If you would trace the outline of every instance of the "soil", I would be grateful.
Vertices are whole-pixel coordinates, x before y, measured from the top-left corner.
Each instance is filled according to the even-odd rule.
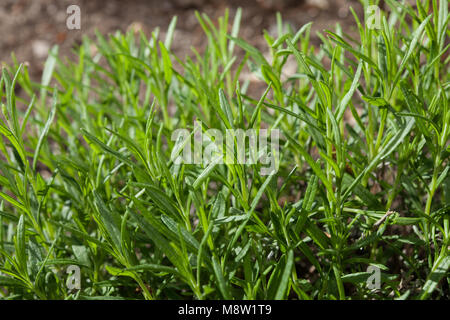
[[[173,15],[178,15],[178,20],[172,47],[176,55],[182,58],[191,54],[190,46],[201,47],[205,39],[203,32],[195,17],[195,11],[204,12],[214,21],[224,14],[226,7],[230,12],[230,24],[238,7],[242,8],[243,12],[240,36],[259,48],[266,48],[262,30],[266,30],[274,36],[276,32],[276,11],[281,12],[284,21],[290,24],[295,31],[308,22],[313,21],[312,34],[312,41],[318,43],[316,32],[331,28],[339,23],[346,32],[354,32],[353,16],[349,10],[350,5],[354,8],[358,15],[362,16],[362,7],[359,1],[335,0],[331,1],[321,0],[240,0],[219,1],[215,0],[174,0],[170,1],[154,0],[131,0],[127,1],[113,0],[106,1],[90,0],[2,0],[0,6],[0,61],[8,64],[12,63],[11,53],[13,52],[19,62],[27,62],[32,78],[39,79],[49,49],[56,44],[60,46],[60,56],[70,55],[72,48],[81,42],[83,36],[94,37],[96,29],[104,34],[113,33],[118,30],[125,31],[131,28],[142,29],[148,36],[154,28],[159,27],[163,37]],[[66,25],[67,9],[73,3],[81,8],[81,30],[69,30]]]

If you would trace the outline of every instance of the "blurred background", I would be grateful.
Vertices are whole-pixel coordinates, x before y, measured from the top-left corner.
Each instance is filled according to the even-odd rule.
[[[39,78],[49,49],[57,43],[60,47],[60,56],[70,55],[71,49],[80,42],[84,35],[94,37],[96,29],[105,34],[112,33],[117,30],[126,31],[130,29],[141,30],[149,35],[155,27],[159,27],[163,37],[172,17],[177,14],[178,20],[172,47],[175,54],[181,58],[191,54],[190,46],[201,47],[205,37],[202,30],[195,17],[195,11],[204,12],[215,22],[229,7],[231,24],[237,7],[243,8],[240,36],[258,48],[266,48],[262,30],[266,30],[272,35],[276,35],[276,11],[280,12],[284,22],[288,23],[296,30],[306,23],[313,21],[311,39],[317,42],[316,31],[333,28],[338,22],[345,31],[351,34],[355,32],[354,19],[349,9],[351,5],[361,18],[363,11],[360,1],[334,0],[231,0],[224,1],[214,0],[130,0],[126,1],[112,0],[0,0],[0,62],[5,63],[12,63],[11,55],[13,51],[19,62],[27,62],[32,78]],[[73,3],[81,8],[81,30],[69,30],[66,25],[67,9]]]

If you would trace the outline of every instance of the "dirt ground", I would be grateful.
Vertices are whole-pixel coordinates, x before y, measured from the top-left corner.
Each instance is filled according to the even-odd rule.
[[[131,0],[127,1],[115,0],[102,1],[98,0],[1,0],[0,9],[0,62],[11,63],[11,55],[13,51],[19,62],[28,62],[31,75],[35,79],[39,79],[49,49],[57,43],[60,47],[60,56],[68,55],[73,47],[80,43],[83,36],[93,37],[96,29],[105,34],[112,33],[118,30],[125,31],[133,26],[139,26],[147,35],[156,27],[160,27],[163,36],[171,19],[175,14],[179,17],[172,47],[177,56],[182,57],[190,54],[190,46],[201,47],[205,37],[195,17],[195,11],[205,12],[213,21],[224,13],[225,8],[229,8],[231,18],[240,6],[243,12],[240,36],[259,48],[265,48],[265,41],[262,36],[264,29],[271,34],[276,34],[276,11],[281,12],[284,21],[290,23],[294,30],[298,30],[305,23],[313,21],[312,38],[317,41],[316,31],[333,28],[338,22],[345,31],[351,32],[353,28],[353,17],[348,7],[352,6],[358,14],[362,16],[362,7],[359,1],[333,0],[230,0],[226,1],[210,0]],[[67,7],[73,4],[79,5],[81,12],[81,30],[69,30],[66,25]]]

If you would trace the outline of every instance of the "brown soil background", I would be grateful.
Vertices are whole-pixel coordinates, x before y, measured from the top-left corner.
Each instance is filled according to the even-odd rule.
[[[226,1],[210,0],[131,0],[127,1],[113,0],[104,1],[96,0],[0,0],[0,61],[9,65],[12,61],[11,55],[13,51],[19,62],[26,62],[29,66],[29,72],[35,80],[39,79],[49,49],[57,43],[60,47],[60,56],[70,55],[72,48],[79,44],[83,36],[95,37],[95,29],[104,34],[112,33],[118,30],[125,31],[134,26],[140,28],[148,35],[158,26],[163,37],[173,15],[179,16],[172,46],[175,54],[181,58],[191,54],[190,46],[201,47],[206,38],[195,16],[195,11],[204,12],[214,21],[225,13],[225,8],[229,8],[231,25],[238,6],[242,8],[243,12],[239,36],[261,49],[267,48],[263,35],[263,30],[267,30],[272,35],[276,35],[276,11],[281,12],[284,23],[289,23],[295,31],[305,24],[313,20],[312,41],[318,44],[316,32],[334,28],[338,22],[346,32],[353,33],[355,29],[354,19],[349,9],[351,5],[361,18],[363,9],[359,1],[333,0],[230,0]],[[81,30],[68,30],[66,25],[67,7],[72,4],[78,5],[81,10]]]

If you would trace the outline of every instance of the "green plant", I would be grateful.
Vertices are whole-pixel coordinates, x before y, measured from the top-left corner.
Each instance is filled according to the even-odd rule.
[[[0,150],[0,295],[7,299],[279,299],[448,298],[450,178],[449,174],[449,102],[448,9],[445,0],[416,1],[417,10],[395,1],[386,1],[391,7],[389,18],[383,17],[381,30],[370,29],[354,14],[360,39],[351,38],[339,28],[319,34],[322,43],[319,49],[310,44],[311,23],[295,32],[278,17],[278,35],[264,34],[270,53],[269,58],[239,37],[240,9],[229,29],[228,11],[216,26],[206,15],[196,15],[208,41],[203,53],[193,50],[193,57],[179,58],[170,50],[176,19],[172,21],[164,42],[156,29],[148,40],[144,34],[118,33],[106,38],[98,33],[95,42],[85,37],[74,61],[59,59],[57,46],[50,52],[40,84],[32,82],[24,65],[3,69],[0,85],[2,108]],[[202,121],[203,129],[245,129],[266,127],[282,131],[279,166],[275,175],[261,176],[261,164],[175,164],[170,158],[175,145],[170,136],[176,128],[193,129],[194,118]],[[81,290],[72,293],[67,287],[65,269],[69,264],[81,266]],[[382,286],[377,292],[367,289],[368,265],[380,267]],[[268,89],[255,99],[257,89],[241,78],[243,72],[252,72]],[[286,63],[293,60],[299,68],[286,76]],[[15,95],[20,86],[23,94]]]

